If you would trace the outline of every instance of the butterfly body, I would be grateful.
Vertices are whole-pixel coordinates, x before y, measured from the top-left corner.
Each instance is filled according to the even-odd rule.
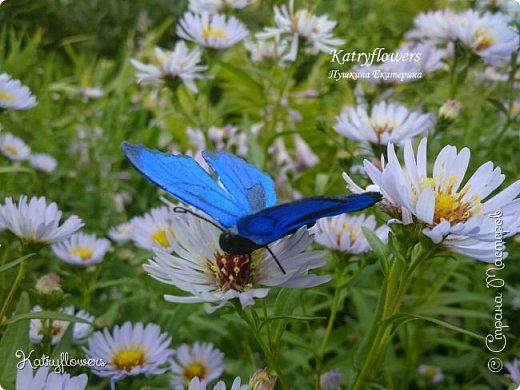
[[[218,178],[218,182],[192,158],[187,156],[168,154],[124,142],[121,147],[131,164],[150,181],[182,201],[195,207],[219,222],[222,232],[219,242],[222,249],[228,253],[241,254],[249,254],[262,247],[269,249],[267,245],[305,226],[311,226],[321,218],[364,209],[381,200],[381,194],[374,192],[339,197],[315,196],[277,205],[273,181],[269,176],[243,160],[235,156],[222,151],[203,151],[202,156]],[[194,213],[181,207],[185,212]]]

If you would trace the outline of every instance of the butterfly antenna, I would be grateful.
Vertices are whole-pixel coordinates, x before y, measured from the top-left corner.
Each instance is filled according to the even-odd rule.
[[[186,214],[190,214],[194,216],[211,224],[223,232],[226,232],[226,230],[214,222],[209,219],[194,212],[184,207],[178,206],[177,206],[173,208],[173,212],[177,213]]]
[[[263,246],[265,247],[274,259],[282,272],[284,273],[282,274],[286,274],[286,272],[275,255],[272,251],[268,246],[268,245]]]

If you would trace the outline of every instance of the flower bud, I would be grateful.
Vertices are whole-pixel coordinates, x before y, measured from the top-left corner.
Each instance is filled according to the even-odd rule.
[[[249,390],[273,390],[276,384],[277,378],[276,376],[269,373],[267,369],[258,369],[251,377],[249,383]]]
[[[37,280],[35,288],[38,294],[38,299],[41,306],[43,310],[55,310],[61,306],[62,306],[64,298],[64,293],[59,283],[60,277],[55,273],[51,273],[44,275]]]
[[[462,105],[459,101],[455,100],[448,100],[440,107],[439,112],[439,116],[440,118],[451,122],[455,120],[458,116]]]
[[[44,275],[38,279],[37,278],[35,289],[40,294],[49,294],[53,292],[62,292],[62,289],[59,283],[60,279],[59,275],[55,273],[51,273]]]

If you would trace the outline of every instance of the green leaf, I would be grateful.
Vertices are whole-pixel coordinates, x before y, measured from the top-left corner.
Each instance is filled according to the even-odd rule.
[[[22,167],[15,166],[11,167],[0,167],[0,174],[3,173],[35,173],[34,170],[28,168]]]
[[[421,320],[434,323],[441,326],[469,336],[484,342],[485,338],[484,337],[468,330],[458,327],[449,323],[432,317],[417,315],[412,313],[408,313],[402,312],[391,317],[386,321],[402,324],[412,321]]]
[[[35,255],[37,253],[30,253],[32,254],[25,255],[1,266],[0,267],[0,273],[12,268],[21,263],[25,260]]]
[[[17,369],[16,365],[19,361],[19,357],[16,356],[16,352],[20,350],[27,356],[29,352],[29,322],[24,322],[20,324],[12,324],[6,327],[2,338],[0,341],[0,356],[2,359],[2,363],[0,366],[0,383],[5,385],[9,383],[14,385]],[[15,310],[15,316],[30,311],[30,302],[28,292],[23,292],[21,295]]]
[[[7,320],[2,324],[5,325],[12,324],[23,320],[34,319],[47,319],[64,321],[73,322],[79,322],[93,325],[91,322],[79,317],[78,317],[60,312],[50,311],[40,311],[38,312],[28,312],[20,314],[15,315]]]
[[[298,305],[299,298],[300,292],[298,289],[282,289],[279,293],[276,299],[274,307],[273,317],[287,316],[291,314]],[[287,319],[283,320],[276,321],[272,328],[272,333],[275,347],[277,346],[286,328],[288,321]]]
[[[248,160],[253,164],[261,169],[264,165],[265,159],[263,151],[251,129],[251,125],[249,117],[244,114],[242,122],[242,127],[247,136],[248,154]]]
[[[388,255],[387,247],[380,239],[372,230],[362,226],[363,233],[369,244],[372,249],[382,264],[386,264],[386,262],[389,256]]]
[[[322,320],[326,320],[327,318],[328,317],[318,316],[303,316],[291,315],[288,315],[284,316],[274,316],[268,319],[268,322],[272,322],[270,321],[285,319],[290,320],[305,321]]]

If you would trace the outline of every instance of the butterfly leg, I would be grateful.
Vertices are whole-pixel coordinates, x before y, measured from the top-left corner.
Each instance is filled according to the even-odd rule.
[[[286,274],[286,271],[284,269],[281,265],[279,261],[272,251],[268,246],[269,245],[265,245],[265,247],[274,259],[282,272],[284,273],[282,274]]]

